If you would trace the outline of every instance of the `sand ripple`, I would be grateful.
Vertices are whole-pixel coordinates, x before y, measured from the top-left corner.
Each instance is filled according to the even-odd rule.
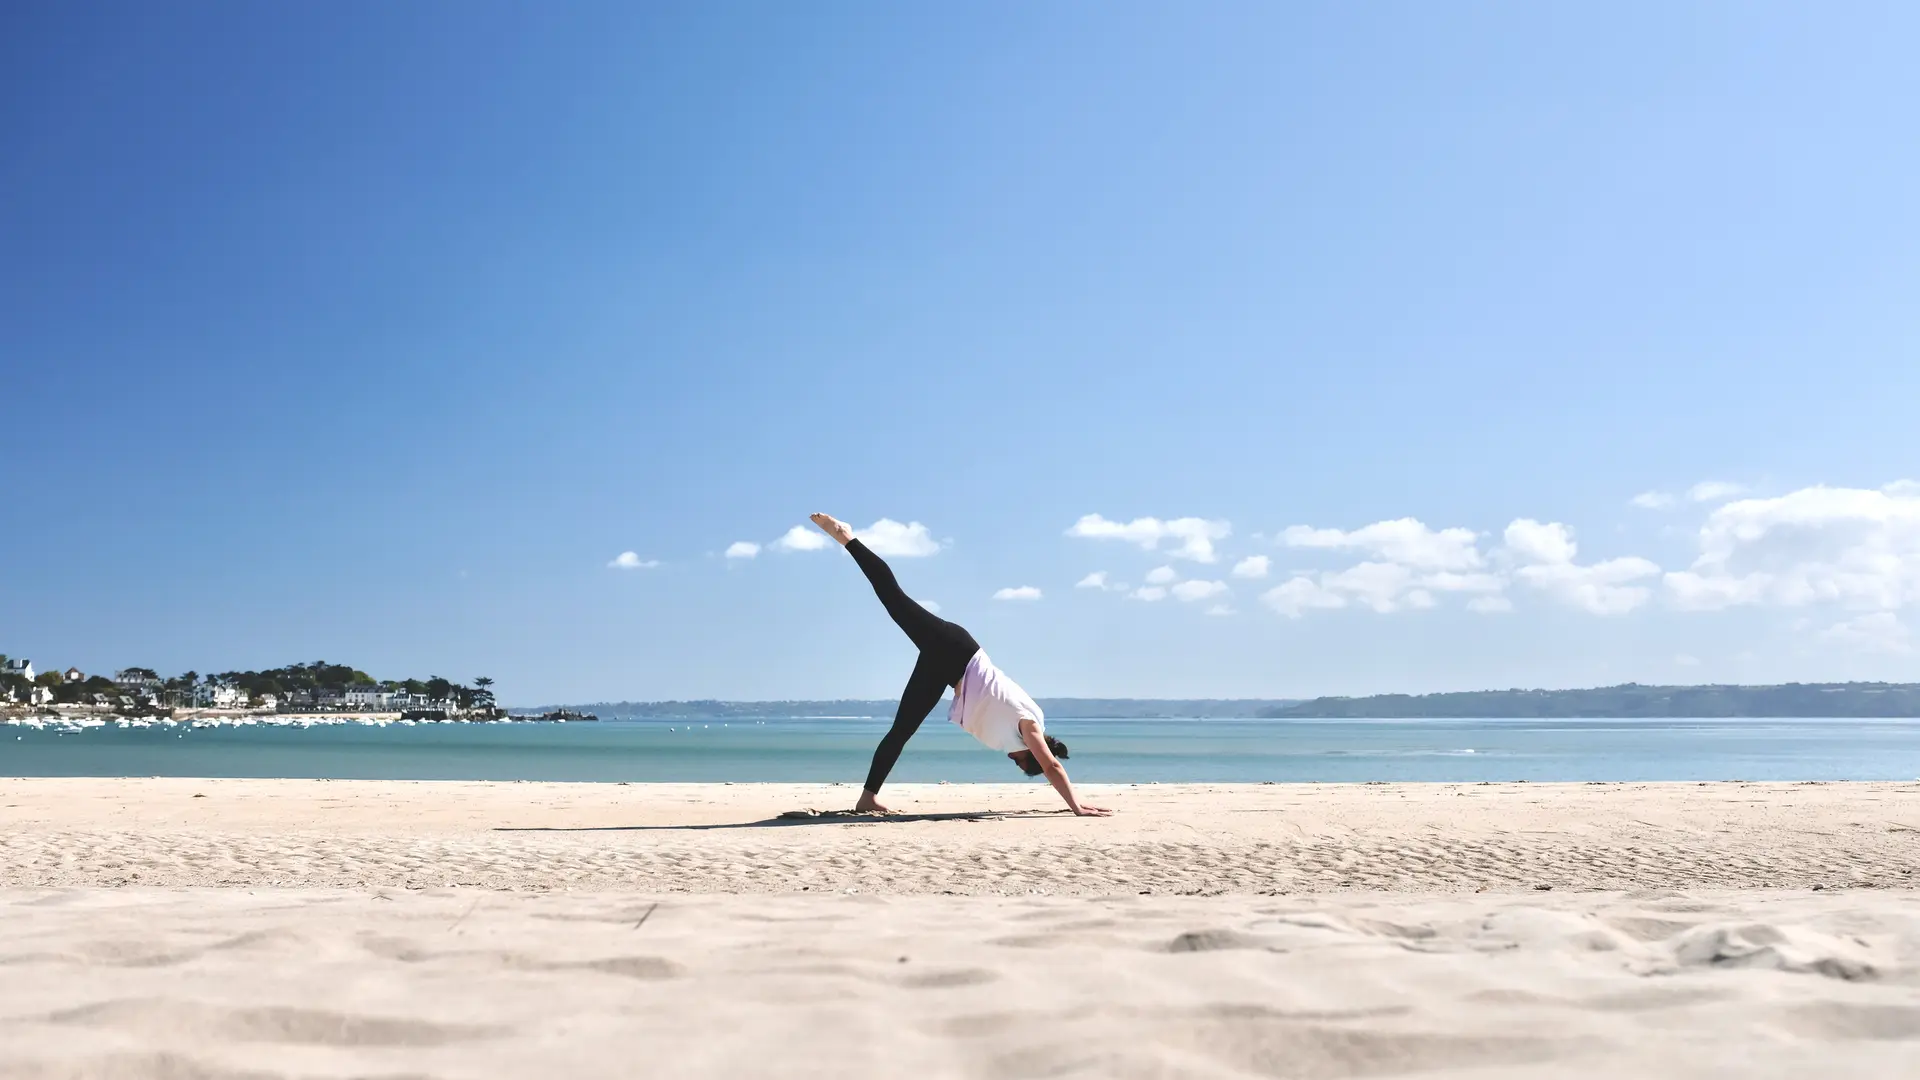
[[[1910,893],[1807,894],[1732,892],[1251,897],[1051,897],[677,896],[639,900],[633,893],[140,889],[1,890],[0,1078],[682,1077],[1155,1078],[1539,1077],[1912,1077],[1920,1067],[1920,896]]]
[[[1016,785],[888,788],[907,815],[885,820],[781,813],[842,804],[851,789],[790,786],[331,783],[282,781],[0,780],[0,1080],[305,1080],[309,1078],[653,1077],[1174,1078],[1521,1077],[1920,1077],[1920,785],[1463,785],[1123,787],[1090,796],[1121,811],[1113,820],[1077,820],[1051,811],[1046,791]]]
[[[0,834],[0,885],[270,885],[618,889],[669,892],[868,891],[935,894],[1116,893],[1255,893],[1358,890],[1429,891],[1511,889],[1912,887],[1918,846],[1910,838],[1865,834],[1840,844],[1823,837],[1782,836],[1765,847],[1732,852],[1715,836],[1439,836],[1184,841],[1024,834],[1003,828],[992,834],[951,839],[841,832],[803,838],[780,834],[725,838],[649,833],[524,834],[487,832],[445,836],[150,830],[57,829]]]

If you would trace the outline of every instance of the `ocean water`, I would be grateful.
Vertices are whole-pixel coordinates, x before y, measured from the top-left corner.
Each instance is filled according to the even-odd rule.
[[[1048,730],[1070,746],[1070,775],[1087,782],[1540,781],[1920,779],[1920,720],[1803,719],[1673,720],[1070,720],[1050,721]],[[102,727],[70,732],[0,725],[0,776],[147,776],[600,781],[859,782],[886,722],[873,719],[794,718],[790,719],[475,725],[149,728]],[[916,734],[892,776],[897,781],[1004,782],[1024,779],[1012,764],[935,716]]]

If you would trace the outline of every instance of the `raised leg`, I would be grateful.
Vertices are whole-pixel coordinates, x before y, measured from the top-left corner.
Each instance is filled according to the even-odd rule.
[[[818,527],[844,546],[859,566],[890,616],[916,646],[924,651],[940,636],[943,621],[904,593],[888,564],[852,535],[850,528],[844,522],[822,513],[816,513],[810,517]]]

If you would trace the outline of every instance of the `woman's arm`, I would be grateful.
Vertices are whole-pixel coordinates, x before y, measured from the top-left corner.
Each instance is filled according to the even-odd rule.
[[[1080,803],[1063,766],[1050,750],[1039,727],[1031,719],[1022,719],[1019,725],[1022,740],[1033,755],[1050,783],[1077,816],[1110,816],[1113,811]]]

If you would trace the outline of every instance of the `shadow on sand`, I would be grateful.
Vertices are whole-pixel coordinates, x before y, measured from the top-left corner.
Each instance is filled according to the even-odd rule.
[[[705,824],[574,827],[497,827],[491,831],[507,832],[684,831],[699,831],[793,827],[814,825],[889,824],[921,822],[978,821],[1056,816],[1067,811],[990,811],[913,814],[882,814],[845,811],[791,812],[787,815],[755,821]]]

